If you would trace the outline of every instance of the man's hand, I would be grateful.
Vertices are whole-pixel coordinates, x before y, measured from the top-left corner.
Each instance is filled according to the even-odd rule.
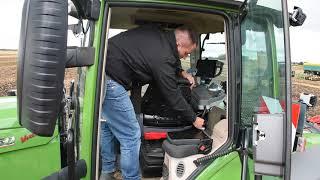
[[[194,120],[193,125],[198,129],[204,128],[203,127],[204,123],[204,119],[203,119],[199,117],[197,117],[195,121]]]
[[[192,89],[195,85],[195,81],[194,77],[190,74],[183,70],[182,72],[181,70],[181,76],[189,81],[190,85],[191,85],[190,88]]]

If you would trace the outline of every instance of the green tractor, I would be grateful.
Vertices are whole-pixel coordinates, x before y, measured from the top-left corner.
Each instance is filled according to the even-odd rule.
[[[155,0],[107,0],[73,0],[69,3],[65,0],[25,0],[23,10],[20,38],[17,84],[17,96],[0,98],[0,159],[1,179],[98,179],[101,171],[100,154],[100,136],[101,110],[104,88],[106,54],[108,50],[108,39],[115,34],[144,24],[156,24],[168,30],[184,25],[190,26],[198,33],[199,43],[196,50],[186,60],[182,60],[182,67],[196,77],[198,86],[186,94],[195,112],[206,120],[206,129],[194,132],[184,121],[172,115],[163,116],[158,114],[157,107],[168,108],[157,95],[156,89],[149,84],[131,90],[132,101],[136,111],[142,134],[140,156],[140,168],[144,179],[151,176],[168,180],[189,179],[212,179],[235,180],[264,179],[316,179],[320,176],[309,172],[299,164],[315,164],[307,168],[312,172],[319,163],[312,155],[320,152],[316,144],[320,144],[319,129],[306,122],[299,105],[294,106],[291,100],[291,69],[289,41],[289,26],[300,26],[306,17],[300,8],[295,8],[294,13],[288,13],[287,2],[283,0],[272,0],[268,1],[252,0],[242,2],[229,0],[177,1]],[[77,73],[75,80],[64,84],[64,76],[66,68],[73,68]],[[74,33],[80,40],[79,46],[69,46]],[[301,131],[296,124],[301,123],[308,128],[308,133]],[[304,153],[295,151],[303,149],[305,140],[307,149]],[[70,24],[70,18],[76,19],[77,24]],[[184,82],[179,82],[183,90]]]

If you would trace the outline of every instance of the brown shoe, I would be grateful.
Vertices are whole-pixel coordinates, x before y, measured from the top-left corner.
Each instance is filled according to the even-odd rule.
[[[99,179],[100,180],[115,180],[114,175],[114,173],[101,173]]]

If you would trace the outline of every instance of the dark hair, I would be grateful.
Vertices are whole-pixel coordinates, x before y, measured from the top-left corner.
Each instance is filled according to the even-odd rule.
[[[197,44],[198,44],[198,35],[191,27],[184,25],[182,26],[180,26],[176,28],[176,30],[185,31],[183,32],[188,32],[189,37],[192,42],[192,43]]]

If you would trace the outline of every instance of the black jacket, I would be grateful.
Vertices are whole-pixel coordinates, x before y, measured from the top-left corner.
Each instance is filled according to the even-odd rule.
[[[176,45],[176,41],[174,33],[171,31],[164,31],[156,26],[143,26],[123,32],[109,39],[106,63],[106,74],[119,83],[124,86],[124,88],[128,90],[132,88],[132,83],[146,84],[151,83],[155,83],[170,105],[175,110],[183,117],[187,120],[194,122],[196,118],[196,115],[190,106],[183,97],[181,92],[177,85],[177,81],[176,77],[177,71],[181,70],[181,64]]]

